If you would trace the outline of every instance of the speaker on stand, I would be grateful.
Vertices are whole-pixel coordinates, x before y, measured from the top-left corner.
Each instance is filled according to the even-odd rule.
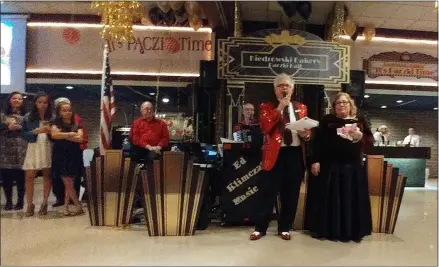
[[[214,143],[215,127],[215,121],[214,116],[216,104],[216,95],[220,88],[220,84],[217,78],[217,61],[210,61],[200,60],[200,71],[199,86],[197,92],[197,106],[196,113],[197,111],[198,124],[200,127],[200,141],[210,143]]]
[[[347,93],[354,99],[357,106],[361,107],[364,98],[365,90],[365,83],[366,75],[365,71],[359,70],[351,70],[350,73],[350,83],[348,84],[343,84],[342,89],[342,91]]]

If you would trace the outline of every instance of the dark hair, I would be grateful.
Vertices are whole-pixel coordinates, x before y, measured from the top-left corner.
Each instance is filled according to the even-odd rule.
[[[35,120],[34,121],[39,119],[39,114],[36,105],[37,100],[42,97],[47,97],[48,99],[48,106],[46,111],[44,115],[44,119],[46,120],[50,120],[51,119],[53,115],[53,111],[52,104],[50,96],[43,92],[38,92],[34,99],[34,104],[30,113],[31,120]]]
[[[72,107],[71,103],[65,102],[61,102],[57,105],[56,110],[56,116],[54,121],[54,125],[55,125],[61,130],[63,129],[65,124],[60,114],[61,108],[64,105],[69,105]],[[74,131],[78,130],[78,126],[75,122],[75,114],[72,109],[72,116],[70,122],[70,123],[72,126],[72,131]]]
[[[11,105],[10,100],[11,100],[13,96],[18,94],[22,96],[24,95],[21,92],[15,91],[11,93],[8,96],[4,105],[4,111],[5,115],[9,115],[13,114],[12,106]],[[24,115],[26,112],[24,103],[23,103],[19,110],[19,114],[22,115]]]

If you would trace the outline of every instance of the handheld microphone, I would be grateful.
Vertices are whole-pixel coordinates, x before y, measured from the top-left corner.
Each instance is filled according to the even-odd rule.
[[[287,91],[285,91],[284,90],[283,95],[284,98],[287,97]]]

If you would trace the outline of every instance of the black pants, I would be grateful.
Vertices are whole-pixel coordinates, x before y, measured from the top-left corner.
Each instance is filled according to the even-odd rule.
[[[8,204],[12,204],[12,196],[13,184],[14,180],[16,182],[17,190],[17,203],[22,205],[25,191],[24,187],[25,183],[25,175],[23,170],[19,169],[2,169],[0,170],[3,183],[3,188],[5,195],[7,205]]]
[[[52,182],[53,192],[56,197],[56,202],[63,203],[64,203],[65,193],[65,189],[63,181],[56,169],[57,168],[52,168],[51,171],[51,178]],[[76,176],[74,180],[74,185],[77,196],[79,198],[82,175],[83,172],[81,167],[81,170]]]
[[[278,232],[289,232],[295,217],[300,192],[300,188],[304,173],[304,168],[301,147],[281,147],[278,158],[272,170],[265,172],[260,184],[260,193],[258,197],[258,201],[253,213],[255,226],[255,231],[265,233],[269,225],[277,198],[278,193],[280,193],[280,214],[278,214]]]

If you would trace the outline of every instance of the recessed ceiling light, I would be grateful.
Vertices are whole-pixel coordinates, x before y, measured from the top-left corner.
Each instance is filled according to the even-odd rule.
[[[170,101],[169,98],[163,98],[162,101],[164,103],[168,103]]]
[[[438,110],[437,106],[436,108],[435,106],[434,110]]]
[[[66,86],[66,89],[70,90],[74,88],[73,86]]]
[[[404,101],[400,100],[395,101],[398,103],[402,103]]]
[[[386,108],[388,107],[386,106],[381,106],[381,108],[385,109]]]
[[[26,95],[22,97],[25,99],[28,97]]]
[[[367,95],[364,95],[364,98],[369,98],[371,96]]]
[[[150,93],[148,94],[152,96],[156,94],[154,92],[150,92]]]

